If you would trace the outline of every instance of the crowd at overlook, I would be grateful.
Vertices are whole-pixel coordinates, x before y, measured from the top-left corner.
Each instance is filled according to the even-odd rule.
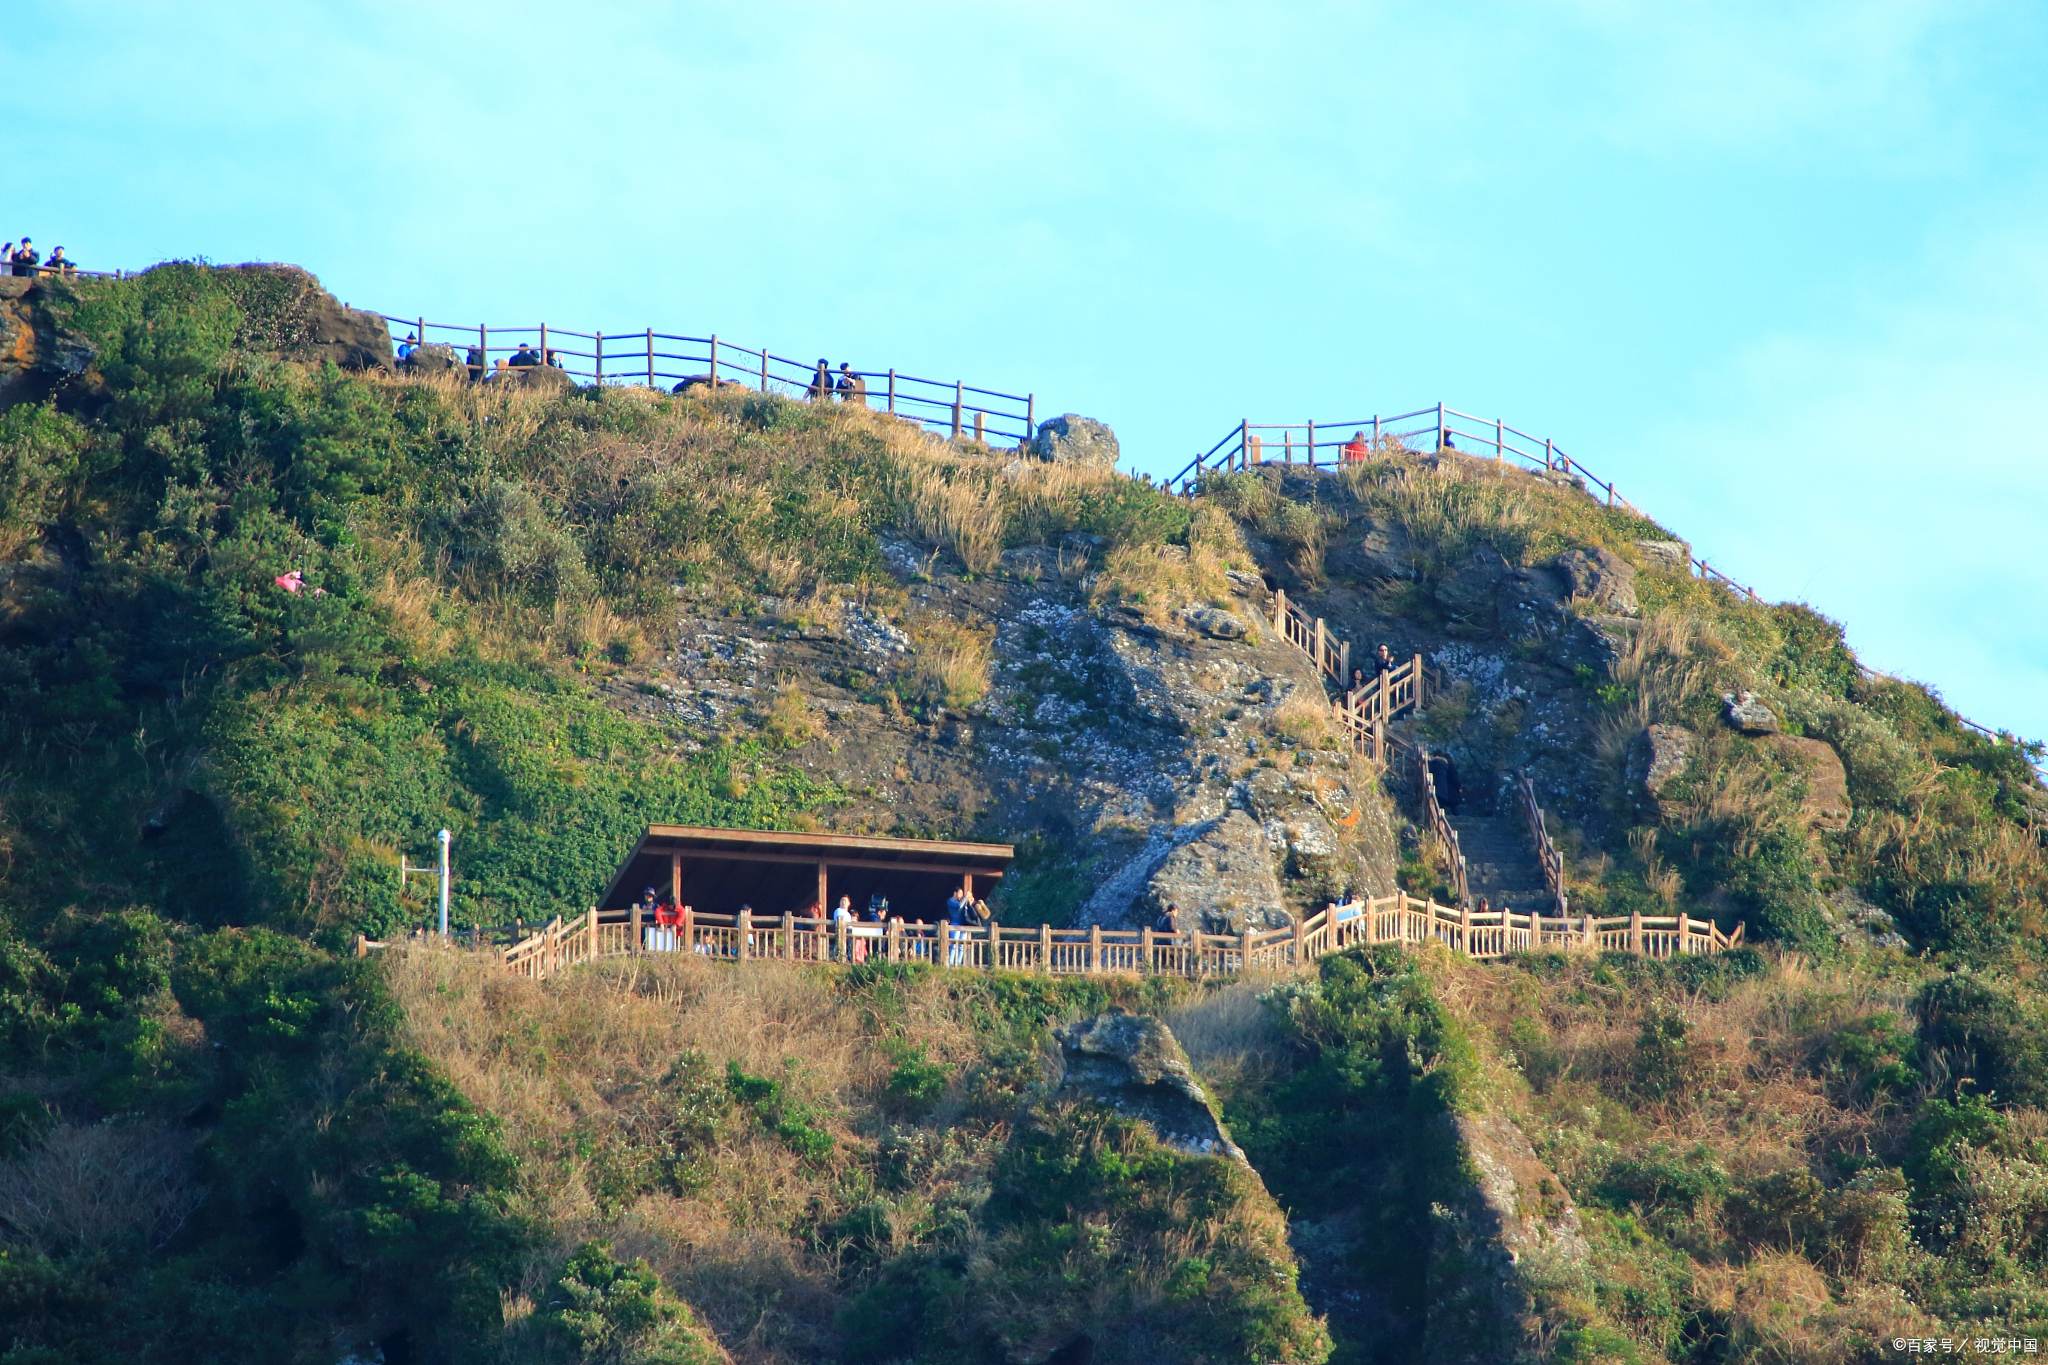
[[[30,238],[24,237],[17,243],[10,240],[0,247],[0,262],[4,262],[8,275],[34,277],[44,275],[68,276],[76,273],[77,266],[66,254],[65,248],[60,245],[53,249],[48,260],[44,261]]]

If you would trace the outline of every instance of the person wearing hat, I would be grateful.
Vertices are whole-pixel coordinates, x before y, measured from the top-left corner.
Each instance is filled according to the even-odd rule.
[[[45,268],[58,274],[68,276],[75,273],[75,263],[65,256],[65,249],[61,245],[55,248]]]
[[[37,268],[40,256],[27,236],[21,240],[20,247],[9,257],[13,270],[15,276],[33,276],[38,273]]]
[[[397,358],[401,365],[409,364],[411,358],[418,348],[416,335],[409,333],[397,349]]]

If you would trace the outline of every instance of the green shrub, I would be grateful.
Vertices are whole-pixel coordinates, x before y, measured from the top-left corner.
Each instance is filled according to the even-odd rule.
[[[1950,1075],[1970,1078],[1985,1097],[2003,1105],[2039,1106],[2048,1101],[2048,1018],[2035,1000],[2022,998],[2012,987],[1980,974],[1953,973],[1928,982],[1917,996],[1921,1046],[1928,1052],[1939,1050],[1946,1054]]]

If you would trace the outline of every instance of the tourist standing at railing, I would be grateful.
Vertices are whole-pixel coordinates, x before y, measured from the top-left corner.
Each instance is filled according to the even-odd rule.
[[[851,372],[848,362],[841,362],[836,387],[838,398],[842,403],[855,402],[865,406],[866,400],[866,389],[864,377]]]
[[[75,263],[65,255],[65,249],[61,245],[56,247],[47,263],[46,262],[43,270],[65,276],[75,275],[76,268]]]
[[[1361,431],[1355,431],[1353,438],[1340,447],[1342,462],[1347,463],[1362,463],[1368,458],[1369,446]]]
[[[489,363],[485,350],[480,346],[470,346],[467,351],[465,362],[471,382],[480,382],[484,377]]]
[[[817,362],[812,382],[807,396],[813,401],[830,401],[834,392],[834,386],[828,360],[822,356]]]
[[[962,889],[954,892],[948,901],[945,934],[949,944],[947,955],[947,966],[964,966],[967,926],[973,914],[973,902]]]
[[[21,241],[20,247],[10,255],[9,260],[14,276],[33,276],[37,274],[37,267],[41,256],[34,248],[30,238],[24,237]]]
[[[540,359],[529,345],[522,342],[508,362],[510,366],[524,368],[540,366]]]
[[[1180,922],[1181,918],[1179,907],[1174,903],[1169,903],[1157,918],[1153,927],[1156,934],[1163,934],[1177,939],[1181,932]]]
[[[863,947],[859,941],[850,937],[855,917],[850,896],[843,894],[831,911],[831,921],[834,927],[833,960],[840,960],[839,940],[844,937],[854,951]],[[853,960],[860,960],[859,954]]]
[[[11,273],[13,257],[16,249],[14,241],[8,241],[0,250],[0,266],[5,266],[8,273]]]
[[[413,333],[408,333],[404,340],[397,348],[396,355],[400,366],[408,366],[412,357],[418,348],[418,338]]]

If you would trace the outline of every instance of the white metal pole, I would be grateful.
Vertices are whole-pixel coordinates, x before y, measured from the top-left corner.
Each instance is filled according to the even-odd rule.
[[[450,849],[451,833],[445,827],[437,833],[440,850],[440,882],[439,923],[440,933],[444,940],[449,936],[450,872]]]

